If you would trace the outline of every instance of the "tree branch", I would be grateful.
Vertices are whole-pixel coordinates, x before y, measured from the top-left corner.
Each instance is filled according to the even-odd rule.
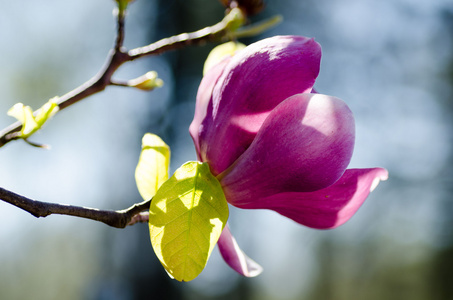
[[[147,221],[146,216],[141,212],[148,210],[151,202],[151,200],[149,200],[133,205],[127,209],[114,211],[112,210],[102,210],[91,208],[70,205],[58,204],[33,200],[20,195],[0,187],[0,200],[6,202],[24,210],[36,217],[46,217],[52,214],[66,215],[89,219],[101,222],[116,228],[124,228],[129,225],[132,225],[138,222],[143,222]]]
[[[197,31],[189,33],[185,33],[162,39],[149,45],[132,49],[128,52],[131,61],[145,56],[161,54],[167,51],[177,49],[191,45],[202,45],[208,42],[213,42],[220,41],[228,36],[228,24],[223,20],[214,26],[207,27]]]
[[[125,63],[142,57],[160,54],[167,51],[177,49],[189,45],[200,45],[208,42],[219,41],[227,37],[232,20],[234,21],[233,17],[227,15],[222,21],[212,26],[190,33],[186,33],[163,39],[143,47],[136,48],[129,51],[125,51],[122,46],[124,38],[124,18],[118,16],[117,21],[117,34],[114,48],[110,51],[105,65],[95,76],[80,86],[64,95],[59,98],[58,105],[60,111],[67,107],[76,103],[85,98],[104,90],[109,85],[114,85],[111,78],[118,68]],[[22,126],[21,122],[16,122],[0,131],[0,147],[1,147],[12,141],[20,138],[17,132],[21,130]]]

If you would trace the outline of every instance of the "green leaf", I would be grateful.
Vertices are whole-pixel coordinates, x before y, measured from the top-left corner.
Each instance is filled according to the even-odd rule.
[[[59,97],[55,97],[51,99],[46,103],[39,109],[36,111],[36,115],[35,120],[38,124],[39,128],[44,125],[44,123],[58,112],[59,108],[57,102]]]
[[[142,140],[142,149],[137,167],[136,166],[135,176],[136,182],[140,195],[146,200],[151,199],[156,193],[158,189],[168,178],[168,174],[170,158],[170,148],[161,138],[154,134],[146,133]]]
[[[57,102],[59,97],[54,97],[44,104],[41,108],[36,111],[35,115],[34,115],[30,106],[25,106],[21,103],[17,103],[6,113],[9,115],[16,118],[20,122],[22,123],[22,128],[20,132],[20,138],[26,139],[42,127],[46,121],[50,119],[59,109]]]
[[[34,118],[32,110],[30,106],[25,106],[21,103],[16,103],[12,108],[8,110],[7,114],[10,116],[15,117],[18,121],[22,123],[22,127],[20,137],[25,138],[29,137],[32,134],[38,129],[38,125]]]
[[[276,15],[274,16],[259,22],[246,26],[240,28],[232,34],[236,38],[238,38],[251,37],[256,36],[274,27],[283,21],[283,17],[280,15]]]
[[[228,206],[221,186],[217,179],[212,175],[207,164],[198,162],[188,162],[181,166],[170,179],[163,184],[154,197],[150,209],[149,225],[151,241],[154,251],[169,275],[180,281],[189,281],[197,277],[204,268],[213,249],[219,238],[228,218]]]

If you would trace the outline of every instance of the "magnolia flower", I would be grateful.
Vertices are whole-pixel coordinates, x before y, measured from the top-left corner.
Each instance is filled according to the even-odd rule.
[[[189,130],[194,142],[199,160],[208,163],[212,172],[221,184],[228,202],[232,205],[240,208],[273,210],[303,225],[319,229],[335,228],[351,218],[380,180],[387,180],[387,170],[380,168],[358,169],[346,169],[352,156],[355,137],[355,125],[352,113],[346,104],[338,98],[314,92],[313,87],[320,68],[321,50],[320,45],[312,39],[298,36],[275,36],[250,45],[233,56],[224,59],[206,73],[199,87],[194,119]],[[262,269],[240,250],[228,227],[225,228],[217,244],[221,253],[227,263],[238,272],[247,276],[257,275]]]

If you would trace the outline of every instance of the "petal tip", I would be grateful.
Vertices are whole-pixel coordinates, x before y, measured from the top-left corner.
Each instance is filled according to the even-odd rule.
[[[253,260],[248,257],[239,247],[235,239],[232,235],[229,229],[228,225],[226,225],[219,239],[217,244],[221,255],[227,264],[235,271],[241,275],[247,277],[256,277],[262,273],[263,269],[260,265]]]
[[[379,172],[377,175],[374,179],[370,187],[370,192],[374,191],[374,189],[378,186],[381,181],[386,181],[388,178],[388,171],[385,169],[381,169],[380,167]]]
[[[263,267],[256,263],[257,262],[251,261],[255,264],[251,264],[247,267],[251,268],[248,271],[248,273],[244,274],[244,276],[249,277],[255,277],[259,275],[263,272]]]

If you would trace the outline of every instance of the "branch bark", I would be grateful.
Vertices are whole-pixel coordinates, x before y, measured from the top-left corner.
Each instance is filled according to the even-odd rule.
[[[116,228],[124,228],[129,225],[132,225],[138,222],[143,222],[147,221],[146,215],[141,213],[144,211],[149,210],[151,200],[149,200],[135,204],[126,209],[120,210],[101,210],[93,208],[84,207],[69,205],[51,203],[34,200],[23,196],[2,188],[0,188],[0,199],[21,209],[29,213],[38,218],[42,217],[46,217],[53,214],[67,215],[72,216],[89,219],[101,222]]]
[[[92,78],[80,86],[60,97],[58,103],[59,111],[105,89],[107,86],[112,85],[112,77],[118,68],[125,63],[131,61],[147,56],[157,55],[167,51],[181,48],[190,45],[201,45],[209,42],[220,41],[228,36],[231,19],[227,16],[220,22],[212,26],[190,33],[186,33],[163,39],[146,46],[140,47],[127,51],[123,49],[122,45],[124,37],[124,18],[118,17],[117,21],[117,35],[114,47],[109,53],[104,67]],[[12,141],[21,138],[18,134],[22,127],[21,122],[16,122],[0,131],[0,148]]]
[[[112,77],[118,68],[125,63],[147,56],[160,54],[167,51],[177,49],[189,45],[199,45],[209,42],[220,41],[229,35],[231,26],[236,26],[238,21],[236,13],[231,12],[220,22],[212,26],[190,33],[186,33],[163,39],[149,45],[126,51],[123,46],[125,21],[124,12],[117,15],[117,33],[114,46],[109,53],[105,64],[95,76],[80,86],[60,97],[57,103],[60,111],[92,95],[102,91],[109,85],[116,85]],[[122,228],[140,222],[147,222],[148,214],[143,212],[149,209],[151,200],[136,204],[124,210],[106,210],[38,201],[20,195],[0,187],[0,200],[11,204],[28,212],[37,218],[55,214],[67,215],[90,219],[101,222],[113,227]],[[12,141],[20,138],[21,122],[16,122],[0,131],[0,148]]]

